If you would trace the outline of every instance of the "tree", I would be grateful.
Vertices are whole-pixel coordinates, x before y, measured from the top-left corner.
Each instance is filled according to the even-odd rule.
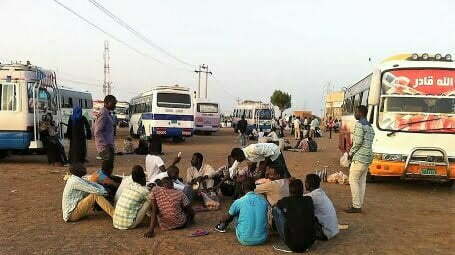
[[[280,90],[275,90],[270,99],[272,104],[276,106],[280,109],[280,116],[282,116],[283,111],[290,108],[291,106],[291,95],[285,92],[283,92]]]

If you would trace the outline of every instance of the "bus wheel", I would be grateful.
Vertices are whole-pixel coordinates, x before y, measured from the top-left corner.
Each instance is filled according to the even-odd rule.
[[[369,171],[367,173],[366,182],[370,183],[374,183],[376,180],[375,176],[371,175]]]
[[[4,150],[0,150],[0,159],[2,159],[8,156],[8,151]]]

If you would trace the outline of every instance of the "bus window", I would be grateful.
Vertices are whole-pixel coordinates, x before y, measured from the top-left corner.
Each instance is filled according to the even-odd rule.
[[[3,111],[16,111],[17,107],[17,92],[16,85],[12,84],[0,84],[0,110]]]
[[[73,101],[71,97],[69,97],[68,100],[68,107],[66,108],[73,108]]]
[[[368,106],[368,98],[369,94],[369,90],[370,89],[366,90],[361,94],[361,96],[362,94],[361,105]]]
[[[355,94],[357,95],[353,96],[353,110],[354,112],[356,108],[360,105],[361,99],[361,94]]]
[[[87,109],[88,108],[88,104],[86,99],[84,100],[85,102],[85,107],[83,108]]]

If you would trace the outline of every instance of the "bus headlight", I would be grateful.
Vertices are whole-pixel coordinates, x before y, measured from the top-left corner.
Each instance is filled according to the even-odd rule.
[[[418,54],[414,53],[413,55],[412,53],[411,59],[414,60],[418,60],[419,57]]]
[[[422,60],[428,60],[429,58],[429,54],[425,53],[422,55]]]
[[[452,56],[449,54],[448,54],[444,57],[446,61],[451,61],[452,60]]]
[[[442,55],[438,53],[439,54],[435,54],[434,58],[436,59],[434,60],[440,61],[442,59]]]

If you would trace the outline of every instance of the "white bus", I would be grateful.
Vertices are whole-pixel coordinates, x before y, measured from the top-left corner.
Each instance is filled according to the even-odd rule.
[[[60,126],[59,131],[60,138],[62,138],[62,129],[60,124],[62,120],[60,96],[56,80],[56,76],[54,72],[45,70],[39,67],[33,66],[28,61],[27,64],[0,64],[0,156],[6,156],[9,151],[17,151],[34,150],[43,148],[43,144],[40,138],[38,127],[43,115],[51,113],[55,122]]]
[[[195,102],[194,110],[195,132],[200,132],[208,134],[214,133],[219,130],[220,124],[220,115],[219,104],[205,99],[196,99]]]
[[[74,107],[79,106],[82,108],[82,115],[87,118],[87,119],[90,124],[92,123],[93,111],[92,96],[90,92],[82,90],[66,87],[61,85],[59,88],[61,99],[62,121],[63,123],[67,124],[69,119],[72,114]],[[63,133],[66,135],[67,125],[63,125],[62,128]]]
[[[194,131],[194,112],[191,91],[187,88],[176,85],[174,86],[158,86],[149,91],[142,93],[138,96],[131,99],[130,104],[130,123],[129,127],[131,135],[136,137],[144,135],[148,137],[153,135],[157,135],[165,137],[171,137],[175,139],[192,136]]]
[[[115,112],[117,119],[117,123],[119,127],[128,127],[129,119],[129,103],[127,102],[117,102],[116,109],[115,107]]]
[[[233,116],[232,126],[235,132],[237,132],[237,124],[243,115],[248,123],[247,133],[251,132],[254,128],[255,130],[264,132],[266,134],[270,132],[273,124],[274,113],[272,105],[264,103],[258,101],[244,100],[246,101],[239,102],[234,108],[232,116]]]
[[[374,159],[369,169],[369,178],[376,176],[399,176],[405,179],[424,179],[448,181],[455,179],[455,65],[450,54],[444,56],[440,54],[431,55],[427,54],[401,54],[387,59],[380,64],[376,70],[356,84],[347,89],[343,106],[344,110],[340,135],[340,151],[348,151],[352,144],[351,136],[355,122],[353,114],[356,107],[361,104],[369,107],[368,119],[375,131],[375,138],[373,144]]]

